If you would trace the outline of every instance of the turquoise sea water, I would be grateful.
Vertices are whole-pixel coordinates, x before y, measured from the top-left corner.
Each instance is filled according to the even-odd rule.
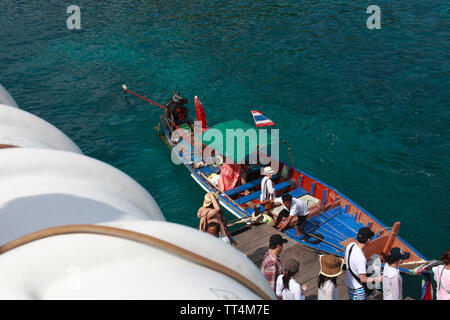
[[[428,258],[437,258],[450,244],[449,193],[450,169],[450,50],[449,5],[447,1],[323,1],[105,1],[0,1],[0,82],[11,94],[21,108],[45,119],[59,128],[75,141],[86,155],[105,161],[133,177],[153,195],[168,220],[197,227],[196,211],[201,204],[204,193],[189,176],[185,168],[171,164],[169,151],[154,132],[162,110],[134,97],[125,99],[120,86],[125,82],[130,89],[161,103],[170,98],[172,88],[187,97],[192,107],[194,95],[198,95],[204,105],[209,125],[231,118],[253,123],[249,109],[257,109],[273,120],[292,147],[297,167],[341,191],[388,225],[401,220],[400,235]],[[67,8],[71,3],[81,7],[81,30],[67,30]],[[367,30],[367,8],[371,3],[381,7],[381,30]],[[407,294],[418,297],[416,284],[407,284]]]

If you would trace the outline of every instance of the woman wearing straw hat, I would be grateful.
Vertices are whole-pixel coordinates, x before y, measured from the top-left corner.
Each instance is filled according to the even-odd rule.
[[[225,236],[229,238],[230,242],[233,243],[232,237],[228,229],[226,219],[221,209],[217,200],[218,195],[212,192],[210,192],[205,195],[203,204],[201,208],[199,208],[197,215],[200,220],[199,225],[199,230],[207,232],[207,227],[210,222],[217,222],[220,226],[220,233]]]
[[[334,255],[319,255],[320,268],[320,272],[318,278],[318,300],[339,300],[336,281],[337,277],[342,273],[342,267],[344,263],[344,259],[335,257]]]
[[[279,275],[276,282],[276,295],[283,300],[305,300],[305,296],[304,293],[307,288],[305,284],[301,286],[297,281],[292,278],[298,272],[299,266],[298,261],[292,259],[288,259],[283,265],[284,273]]]

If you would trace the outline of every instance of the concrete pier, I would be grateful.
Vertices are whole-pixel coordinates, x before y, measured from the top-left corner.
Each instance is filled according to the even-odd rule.
[[[316,300],[318,291],[317,280],[320,269],[319,258],[319,253],[299,243],[272,227],[266,224],[247,226],[232,233],[237,243],[235,247],[246,255],[258,268],[261,266],[264,256],[268,249],[270,235],[278,233],[289,241],[284,246],[280,258],[282,263],[290,258],[296,259],[300,264],[299,271],[294,278],[301,285],[306,284],[307,288],[305,296],[307,300]],[[344,281],[344,273],[337,277],[337,287],[340,300],[348,300],[347,290]],[[372,299],[381,300],[383,295],[378,291],[369,298]]]

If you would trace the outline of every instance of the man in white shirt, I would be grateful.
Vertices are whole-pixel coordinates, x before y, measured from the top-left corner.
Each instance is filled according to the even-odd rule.
[[[382,281],[382,276],[375,278],[367,277],[367,272],[366,267],[367,261],[363,251],[364,247],[369,243],[374,234],[368,227],[363,227],[358,231],[357,242],[352,242],[348,244],[346,248],[345,259],[346,266],[345,283],[347,287],[348,295],[351,300],[366,300],[367,298],[363,284],[372,283],[375,281]]]
[[[289,194],[285,194],[281,197],[279,197],[274,200],[274,206],[283,205],[284,207],[289,213],[288,217],[278,226],[278,225],[282,217],[282,211],[278,216],[275,223],[275,227],[282,231],[288,227],[291,223],[295,223],[295,218],[297,221],[297,237],[301,236],[304,228],[309,211],[308,207],[305,202],[299,199],[294,198]]]

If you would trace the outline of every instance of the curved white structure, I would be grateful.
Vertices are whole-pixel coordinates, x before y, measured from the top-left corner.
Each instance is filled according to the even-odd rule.
[[[18,105],[5,88],[0,84],[0,104],[8,105],[13,107],[18,108]]]
[[[0,100],[15,106],[0,105],[0,299],[262,299],[276,299],[273,291],[258,268],[244,255],[233,247],[210,235],[189,227],[167,222],[152,196],[134,180],[122,172],[109,165],[81,154],[80,149],[62,132],[44,120],[19,109],[7,92],[0,85]]]
[[[154,200],[148,192],[132,179],[122,172],[100,161],[81,155],[69,152],[39,149],[9,148],[0,151],[0,225],[7,226],[0,234],[0,245],[4,243],[38,230],[51,227],[70,224],[91,224],[127,220],[143,220],[147,219],[164,220],[162,213]]]
[[[220,272],[207,268],[159,247],[117,237],[106,235],[76,233],[49,237],[29,243],[0,255],[0,299],[261,299],[261,297],[240,282]],[[271,298],[275,299],[273,291],[259,270],[245,255],[218,239],[189,227],[161,221],[128,221],[109,225],[121,228],[140,232],[163,240],[189,250],[236,271],[256,285]]]
[[[27,148],[37,148],[63,150],[78,153],[82,152],[75,143],[57,128],[40,118],[20,109],[5,105],[0,104],[0,145],[6,145]]]

